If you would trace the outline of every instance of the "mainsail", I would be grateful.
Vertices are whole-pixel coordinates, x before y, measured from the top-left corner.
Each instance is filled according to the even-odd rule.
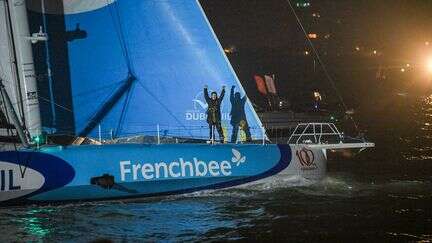
[[[54,91],[52,102],[56,102],[56,109],[67,109],[73,119],[68,120],[68,125],[63,124],[63,128],[57,128],[59,132],[68,132],[68,127],[74,134],[95,137],[122,137],[141,134],[155,135],[158,126],[162,135],[192,138],[208,138],[208,128],[205,115],[206,106],[203,94],[203,86],[208,85],[210,90],[220,92],[222,85],[226,86],[226,94],[222,107],[222,126],[229,137],[231,133],[230,115],[231,109],[230,90],[233,85],[243,98],[245,92],[226,57],[198,1],[194,0],[147,0],[143,1],[129,0],[94,0],[56,1],[45,0],[45,8],[51,52],[57,54],[51,61],[51,69],[63,70],[63,76],[59,74],[53,81],[58,90],[60,86],[70,93],[71,102],[69,106],[62,101],[63,97]],[[262,125],[250,102],[245,103],[245,114],[253,139],[261,139],[264,135]],[[42,116],[50,116],[49,106],[42,106]],[[36,11],[40,5],[36,3],[28,7]],[[65,48],[58,44],[59,40],[63,41]],[[35,55],[45,55],[35,51]],[[45,122],[44,126],[54,126]],[[58,53],[64,53],[60,59]],[[29,1],[33,3],[40,1]]]

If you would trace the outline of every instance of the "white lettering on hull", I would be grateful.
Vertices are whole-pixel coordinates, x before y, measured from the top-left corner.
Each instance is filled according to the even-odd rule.
[[[0,202],[24,196],[33,192],[41,188],[45,184],[45,179],[43,175],[37,171],[32,169],[28,167],[21,166],[21,171],[20,166],[12,163],[0,161]]]
[[[210,176],[214,177],[221,176],[227,176],[231,175],[231,163],[225,160],[221,162],[214,161],[206,162],[202,161],[195,157],[194,157],[192,161],[186,161],[182,158],[179,158],[179,160],[168,163],[163,162],[155,163],[133,163],[129,160],[125,161],[120,161],[120,167],[121,181],[125,181],[128,179],[135,181],[142,179],[147,180],[165,178],[192,177],[201,177]]]

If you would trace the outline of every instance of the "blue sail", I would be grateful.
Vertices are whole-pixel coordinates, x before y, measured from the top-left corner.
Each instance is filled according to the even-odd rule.
[[[51,34],[50,38],[59,38],[64,41],[66,49],[56,47],[55,43],[50,45],[52,52],[64,52],[63,58],[52,58],[52,69],[66,70],[63,77],[60,72],[54,82],[70,81],[70,93],[71,105],[70,109],[73,119],[66,119],[75,134],[107,138],[111,136],[120,137],[142,134],[155,135],[158,125],[162,135],[183,137],[202,138],[208,137],[209,130],[206,120],[206,105],[203,93],[203,86],[208,85],[210,91],[214,90],[220,93],[222,86],[226,85],[226,94],[222,104],[222,124],[226,136],[230,137],[232,127],[230,93],[231,87],[235,85],[235,92],[239,92],[241,97],[246,96],[243,88],[224,53],[198,1],[193,0],[118,0],[116,1],[85,1],[89,4],[74,4],[64,2],[61,24],[65,31]],[[259,139],[263,137],[262,125],[249,100],[247,100],[244,109],[245,117],[250,127],[252,138]],[[59,13],[50,13],[48,8],[48,34],[51,26],[59,26]],[[42,108],[45,117],[51,115],[50,105]],[[54,100],[56,104],[63,98],[54,91]],[[61,110],[63,106],[57,105],[57,109]]]

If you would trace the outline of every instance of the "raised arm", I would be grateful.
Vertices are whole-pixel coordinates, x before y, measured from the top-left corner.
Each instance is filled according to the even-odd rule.
[[[234,84],[231,88],[230,95],[230,102],[233,103],[234,101],[234,97],[235,99],[234,95],[234,91],[235,87]]]
[[[225,93],[225,86],[226,85],[222,86],[222,90],[220,96],[220,98],[218,98],[222,101],[224,97]]]
[[[204,97],[207,103],[211,100],[210,99],[208,92],[208,87],[206,84],[204,87]]]

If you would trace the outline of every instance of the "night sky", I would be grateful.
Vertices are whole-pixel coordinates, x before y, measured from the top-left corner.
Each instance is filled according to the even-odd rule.
[[[333,1],[312,1],[309,8],[295,8],[306,28],[310,30],[330,33],[333,37],[328,41],[349,46],[359,45],[372,46],[379,48],[407,48],[418,41],[432,40],[432,1],[425,0],[393,1],[361,1],[355,0]],[[292,46],[293,42],[304,39],[297,25],[286,0],[200,0],[221,42],[225,45],[232,44],[244,48],[299,48]],[[310,13],[319,13],[321,17],[312,24]],[[291,0],[293,5],[298,1]]]
[[[336,1],[291,1],[307,32],[319,34],[313,42],[335,81],[341,89],[347,88],[348,96],[352,85],[345,84],[347,79],[357,83],[365,82],[355,90],[365,89],[374,76],[379,65],[388,68],[388,76],[399,82],[408,77],[401,77],[398,71],[409,62],[412,68],[419,67],[423,57],[432,51],[432,1],[425,0],[413,1],[360,1],[356,0]],[[322,71],[319,67],[312,73],[314,57],[304,55],[304,51],[310,49],[303,34],[296,21],[286,0],[201,0],[204,9],[224,49],[235,45],[235,52],[227,55],[250,96],[256,103],[260,103],[259,95],[256,91],[252,77],[254,73],[274,73],[278,78],[277,83],[281,95],[292,99],[307,96],[312,88],[321,88],[331,97],[329,85],[323,78]],[[297,2],[309,2],[311,6],[304,8],[295,6]],[[378,55],[372,55],[375,49]],[[418,78],[412,74],[409,78]],[[319,14],[319,18],[312,15]],[[357,102],[353,100],[353,105]],[[430,45],[426,46],[427,41]]]

